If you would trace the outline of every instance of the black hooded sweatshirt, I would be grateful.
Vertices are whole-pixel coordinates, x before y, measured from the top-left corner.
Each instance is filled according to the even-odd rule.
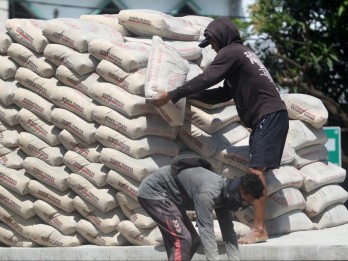
[[[264,115],[277,111],[286,110],[284,102],[282,101],[271,76],[265,67],[253,51],[242,44],[238,30],[229,18],[223,17],[216,19],[209,24],[205,31],[205,36],[214,39],[218,44],[220,48],[214,60],[202,73],[178,88],[167,93],[174,104],[182,98],[190,96],[190,98],[196,99],[209,104],[215,104],[234,99],[240,119],[248,127],[253,129]],[[223,87],[208,89],[210,87],[222,81],[224,80]]]

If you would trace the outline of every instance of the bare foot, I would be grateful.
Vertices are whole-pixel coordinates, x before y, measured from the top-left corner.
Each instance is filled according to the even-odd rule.
[[[268,239],[268,235],[266,230],[257,230],[253,228],[249,233],[242,238],[238,240],[238,243],[241,244],[250,244],[262,242],[266,241]]]

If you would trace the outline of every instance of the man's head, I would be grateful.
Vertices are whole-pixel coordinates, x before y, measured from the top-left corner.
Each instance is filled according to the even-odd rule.
[[[258,176],[254,174],[247,174],[241,177],[240,186],[240,194],[242,199],[245,203],[245,205],[247,205],[252,204],[254,200],[259,199],[263,194],[264,188],[265,188],[259,176]]]

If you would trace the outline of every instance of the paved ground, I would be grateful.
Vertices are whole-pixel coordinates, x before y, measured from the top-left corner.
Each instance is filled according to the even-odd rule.
[[[321,230],[317,230],[296,232],[285,235],[270,238],[267,242],[250,245],[240,245],[241,260],[348,260],[348,224],[340,226]],[[0,260],[62,260],[81,260],[85,261],[92,260],[140,260],[166,260],[166,254],[163,247],[142,247],[138,246],[120,247],[102,247],[94,246],[85,246],[70,248],[12,248],[0,247]],[[205,256],[201,254],[196,254],[192,260],[205,260]],[[226,260],[226,256],[221,252],[221,260]]]

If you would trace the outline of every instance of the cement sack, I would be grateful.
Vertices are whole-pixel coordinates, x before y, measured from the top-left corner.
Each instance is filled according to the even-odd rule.
[[[21,132],[18,137],[19,148],[27,154],[28,156],[35,157],[42,160],[48,164],[52,166],[59,166],[63,165],[63,157],[66,151],[64,147],[60,145],[52,147],[34,135],[28,132]]]
[[[296,156],[296,152],[294,148],[292,146],[285,144],[283,151],[283,152],[280,165],[293,164],[294,161]]]
[[[11,126],[8,124],[2,119],[1,118],[3,116],[1,110],[1,104],[0,102],[0,132],[2,132],[6,130],[17,130],[19,132],[23,131],[23,128],[18,124]],[[14,107],[18,109],[17,105],[16,107],[15,105]],[[17,112],[18,114],[18,111]]]
[[[34,19],[23,19],[13,18],[5,20],[5,26],[7,30],[16,42],[25,46],[39,53],[43,52],[48,43],[48,39],[42,34],[42,27],[44,23],[44,20]]]
[[[10,191],[2,186],[0,186],[0,203],[7,208],[11,210],[25,219],[28,219],[34,216],[35,216],[34,209],[33,205],[35,200],[31,195],[19,195],[16,193]]]
[[[3,54],[7,55],[7,51],[10,45],[14,42],[7,30],[3,22],[2,24],[1,22],[0,27],[0,53]]]
[[[200,36],[199,41],[203,40],[205,38],[204,36],[204,32],[209,23],[213,21],[214,19],[210,17],[195,15],[187,15],[180,18],[183,20],[188,21],[196,28],[200,31]]]
[[[59,81],[53,77],[51,78],[45,78],[40,76],[29,69],[22,67],[20,67],[17,71],[15,77],[15,78],[21,85],[34,92],[40,95],[49,100],[52,92],[55,87],[60,85]]]
[[[199,128],[194,125],[189,123],[185,123],[182,127],[180,127],[178,136],[185,145],[192,150],[206,157],[213,157],[218,151],[222,146],[227,145],[233,144],[249,136],[249,132],[240,124],[235,122],[236,123],[232,123],[211,135],[205,132]],[[224,160],[222,160],[223,156],[219,157],[215,158],[224,162]]]
[[[124,220],[119,223],[117,227],[119,232],[128,240],[131,244],[139,246],[145,246],[154,245],[156,246],[163,245],[163,240],[162,235],[158,227],[156,226],[152,228],[137,228],[132,222],[128,220]]]
[[[100,124],[111,128],[123,134],[132,139],[138,139],[149,135],[162,137],[167,138],[174,140],[176,139],[178,131],[178,127],[171,127],[164,121],[162,117],[154,115],[150,115],[134,117],[130,118],[108,107],[104,106],[97,106],[94,112],[94,120]]]
[[[42,246],[53,247],[74,247],[83,245],[86,241],[81,235],[77,233],[70,235],[64,235],[59,231],[55,228],[49,225],[43,224],[37,224],[39,225],[34,225],[32,231],[30,239]]]
[[[165,41],[166,44],[174,49],[179,55],[179,56],[188,61],[192,61],[197,59],[201,56],[202,48],[201,48],[198,46],[199,42],[195,41]]]
[[[158,36],[169,39],[183,41],[187,41],[198,40],[200,35],[200,31],[194,27],[190,21],[182,19],[178,17],[174,17],[158,11],[142,9],[134,9],[132,10],[121,10],[118,15],[119,23],[124,26],[132,33],[137,36]]]
[[[99,14],[97,15],[82,15],[78,18],[81,20],[86,21],[92,21],[106,25],[121,33],[124,36],[130,36],[131,34],[123,25],[119,24],[118,18],[118,14]]]
[[[267,170],[265,175],[266,179],[267,189],[267,194],[268,196],[274,193],[279,190],[290,187],[293,187],[299,189],[302,187],[304,181],[304,177],[299,170],[294,167],[290,165],[282,165],[277,169],[275,169]]]
[[[80,117],[69,111],[65,109],[59,108],[55,108],[51,114],[53,124],[60,128],[68,131],[75,135],[84,141],[88,144],[91,144],[96,141],[95,135],[98,125],[99,124],[94,123],[90,123]]]
[[[0,157],[0,164],[4,165],[6,167],[16,169],[22,169],[23,167],[23,163],[24,159],[28,156],[25,153],[18,148],[11,152],[7,154]]]
[[[37,198],[37,199],[41,199],[50,204],[58,208],[63,210],[68,213],[72,213],[75,209],[73,205],[73,200],[76,195],[73,191],[69,190],[68,190],[64,192],[58,190],[52,187],[49,187],[35,180],[31,180],[28,186],[30,194]]]
[[[328,161],[328,151],[325,145],[319,144],[315,145],[312,145],[296,150],[295,156],[293,164],[297,169],[300,169],[306,165],[319,161],[321,161],[327,163]]]
[[[57,66],[63,65],[72,70],[80,75],[85,75],[94,72],[99,61],[90,54],[88,53],[81,53],[75,50],[63,45],[59,44],[48,44],[44,51],[44,56],[51,62]]]
[[[44,183],[60,191],[64,192],[69,188],[68,183],[69,176],[70,172],[66,166],[58,166],[60,167],[51,166],[42,160],[38,158],[34,157],[27,157],[24,161],[23,166],[26,171],[32,176],[39,181]]]
[[[300,169],[301,174],[305,176],[304,183],[301,189],[302,191],[309,192],[319,187],[330,184],[338,184],[344,181],[346,177],[346,170],[330,162],[328,164],[321,162],[315,162],[305,166]]]
[[[11,230],[7,225],[0,223],[0,241],[5,245],[11,247],[20,247],[18,248],[27,247],[33,247],[38,246],[36,243],[29,239],[27,239],[22,236],[18,233],[14,231]]]
[[[70,87],[60,86],[55,88],[51,94],[50,99],[54,104],[61,108],[66,109],[74,113],[89,122],[93,122],[93,110],[95,109],[96,105],[93,100],[86,95],[79,91]]]
[[[106,60],[120,67],[126,71],[130,72],[140,68],[145,68],[147,65],[151,48],[151,47],[145,44],[133,42],[129,42],[123,43],[124,42],[114,43],[109,42],[111,41],[100,39],[95,39],[89,42],[88,48],[88,52],[100,61]]]
[[[204,131],[209,134],[213,134],[218,131],[225,127],[233,122],[239,121],[239,117],[237,111],[236,106],[234,105],[227,106],[223,108],[219,108],[211,110],[200,109],[200,108],[191,105],[186,107],[186,111],[185,120],[193,124]]]
[[[141,96],[144,96],[144,88],[145,82],[146,68],[141,68],[136,70],[132,72],[128,72],[116,65],[106,60],[102,60],[97,66],[96,71],[104,80],[108,82],[116,85],[122,88],[130,93]]]
[[[314,190],[309,193],[303,192],[306,202],[306,206],[304,212],[311,218],[321,213],[324,209],[328,207],[339,203],[343,204],[347,201],[348,197],[348,192],[339,185],[335,184],[330,185],[326,185]]]
[[[104,187],[107,183],[107,177],[109,170],[105,165],[98,163],[93,163],[89,161],[85,158],[76,152],[72,151],[65,152],[65,154],[63,159],[64,163],[73,173],[78,174],[82,176],[92,183],[98,187]]]
[[[100,210],[77,195],[74,199],[74,205],[76,209],[85,219],[89,221],[101,231],[106,234],[108,234],[117,230],[117,225],[123,220],[128,219],[123,213],[120,207],[118,207],[109,212],[105,213]]]
[[[36,224],[41,223],[41,221],[39,217],[35,216],[27,220],[18,215],[14,212],[7,208],[0,206],[0,220],[8,226],[14,231],[16,232],[25,238],[28,239],[30,238],[30,234],[32,226]]]
[[[6,147],[0,143],[0,156],[3,156],[12,152],[16,149],[14,148],[10,148]]]
[[[145,97],[150,100],[156,98],[163,91],[167,92],[175,89],[185,83],[186,77],[189,70],[189,66],[188,62],[179,56],[174,49],[165,44],[161,38],[157,36],[153,36],[152,45],[149,59],[146,73],[145,92]],[[167,121],[170,126],[179,126],[183,125],[184,121],[186,101],[186,97],[174,104],[170,101],[161,107],[156,108],[160,115]]]
[[[108,172],[107,179],[107,183],[119,191],[124,193],[130,197],[134,200],[138,200],[137,196],[137,192],[140,185],[140,182],[129,177],[127,175],[121,174],[115,171],[111,170]]]
[[[142,181],[146,177],[159,168],[170,164],[172,157],[164,155],[154,155],[141,159],[135,159],[123,153],[113,149],[109,148],[104,148],[101,152],[101,162],[111,169],[128,176],[138,181]]]
[[[247,173],[245,169],[245,171],[231,165],[223,163],[222,169],[221,171],[221,175],[230,179],[234,179],[238,177],[240,177],[246,174]]]
[[[21,66],[31,70],[42,77],[49,78],[55,75],[56,66],[53,63],[49,62],[43,55],[30,50],[22,45],[17,43],[13,43],[8,49],[8,54],[15,62]]]
[[[66,130],[62,130],[59,135],[59,138],[63,145],[68,151],[70,150],[75,152],[87,159],[88,161],[93,162],[100,162],[100,151],[101,151],[103,147],[100,143],[96,142],[89,144],[84,141],[73,134]]]
[[[7,106],[3,105],[0,102],[0,120],[12,127],[13,127],[16,125],[18,125],[18,121],[16,117],[20,109],[17,105],[13,104]]]
[[[321,229],[338,226],[348,223],[348,211],[346,207],[342,204],[337,204],[329,207],[321,213],[312,219],[312,221],[317,229]]]
[[[201,57],[194,61],[194,62],[200,66],[203,70],[212,63],[216,56],[216,52],[212,49],[211,45],[206,46],[208,47],[202,49],[202,53]]]
[[[0,78],[3,80],[9,80],[14,78],[17,70],[19,67],[19,65],[15,63],[13,59],[11,57],[7,56],[1,56],[0,54],[0,62],[2,66],[1,65],[0,72]]]
[[[92,98],[93,96],[93,86],[100,81],[101,77],[96,73],[92,73],[88,74],[82,76],[70,69],[63,65],[61,65],[57,68],[55,77],[63,83],[68,86],[80,91],[88,96]]]
[[[16,130],[7,130],[0,133],[0,143],[4,146],[10,148],[14,148],[18,147],[18,136],[21,134]]]
[[[305,94],[295,93],[291,93],[287,94],[282,94],[280,98],[284,101],[288,111],[289,119],[298,120],[309,123],[309,124],[318,129],[322,127],[327,122],[328,116],[328,112],[322,101],[316,97]]]
[[[32,112],[48,122],[51,122],[51,114],[53,110],[55,107],[55,105],[39,95],[27,89],[23,88],[18,88],[14,91],[13,95],[13,99],[16,105],[21,108],[24,108]]]
[[[4,187],[21,195],[25,195],[29,193],[28,186],[28,185],[30,181],[30,177],[26,174],[24,169],[16,170],[17,169],[8,168],[2,165],[0,165],[0,184]]]
[[[59,18],[46,21],[43,27],[43,34],[49,39],[53,42],[67,46],[76,50],[80,52],[87,52],[89,42],[94,39],[103,39],[108,40],[114,43],[120,42],[124,42],[123,36],[117,31],[105,25],[98,23],[90,21],[83,21],[78,19],[70,18]]]
[[[126,240],[124,236],[117,231],[112,232],[108,234],[104,234],[99,231],[91,222],[81,219],[78,223],[77,227],[77,231],[88,241],[93,244],[101,246],[120,246],[129,245],[128,241]]]
[[[17,117],[17,119],[19,123],[23,128],[25,130],[30,133],[31,133],[39,138],[51,146],[55,146],[61,144],[61,141],[60,141],[58,136],[61,131],[59,128],[41,119],[35,114],[24,108],[23,108],[18,112]]]
[[[81,216],[76,214],[72,215],[67,214],[63,211],[59,209],[54,207],[42,200],[37,200],[34,204],[34,210],[35,212],[44,222],[60,231],[62,233],[66,235],[69,235],[74,233],[77,232],[77,223],[81,218]]]
[[[122,134],[121,133],[106,126],[100,126],[96,133],[97,140],[106,147],[112,148],[122,152],[132,157],[137,159],[146,157],[152,155],[166,155],[172,157],[178,155],[180,149],[176,142],[170,139],[165,138],[161,137],[152,136],[148,136],[134,140],[127,137]]]
[[[318,129],[306,123],[299,120],[290,120],[289,123],[289,128],[286,140],[286,143],[291,146],[296,150],[312,145],[322,144],[323,146],[327,141],[328,139],[322,127]]]
[[[5,81],[1,79],[0,80],[0,103],[5,106],[8,106],[14,104],[13,97],[13,93],[18,87],[18,83],[14,79],[6,80]]]
[[[132,94],[121,88],[113,84],[105,82],[97,83],[93,86],[93,97],[99,104],[104,105],[113,109],[127,116],[132,117],[141,115],[154,114],[158,114],[155,108],[147,102],[145,98],[137,95]]]
[[[124,193],[120,192],[118,192],[116,196],[117,199],[123,212],[127,217],[137,228],[151,228],[157,225],[156,224],[156,223],[147,213],[140,205],[139,203]]]
[[[101,189],[96,188],[95,186],[86,179],[79,175],[75,173],[71,174],[69,179],[68,184],[73,191],[74,191],[81,197],[105,213],[119,206],[117,200],[115,199],[115,195],[117,191],[111,187],[107,186]]]

